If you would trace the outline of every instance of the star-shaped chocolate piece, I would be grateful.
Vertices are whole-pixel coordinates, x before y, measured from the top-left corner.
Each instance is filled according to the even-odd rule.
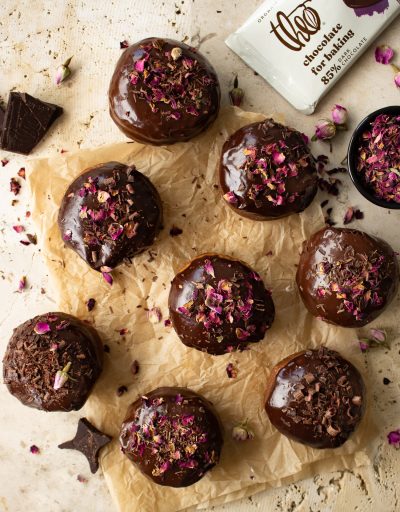
[[[91,472],[95,474],[99,467],[98,456],[100,450],[113,439],[111,437],[105,434],[100,431],[95,427],[85,418],[81,418],[78,423],[78,428],[74,439],[63,443],[58,446],[61,449],[73,449],[81,452],[87,459],[89,463]]]

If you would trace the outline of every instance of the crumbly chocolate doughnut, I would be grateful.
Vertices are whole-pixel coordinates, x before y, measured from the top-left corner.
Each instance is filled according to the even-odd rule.
[[[297,284],[303,301],[310,313],[328,322],[345,327],[361,327],[378,317],[393,299],[397,290],[399,278],[399,269],[395,253],[387,243],[363,232],[352,229],[327,227],[314,234],[308,241],[304,242],[296,277]]]
[[[9,392],[25,405],[45,411],[68,411],[80,409],[84,404],[102,369],[103,350],[100,338],[94,329],[73,316],[63,313],[56,312],[37,316],[18,326],[14,331],[3,359],[3,376]]]
[[[156,389],[135,401],[129,408],[121,429],[120,442],[123,453],[146,475],[159,485],[174,487],[185,487],[193,484],[199,480],[218,463],[223,442],[221,427],[217,416],[211,404],[201,396],[185,388],[164,387]]]
[[[205,130],[217,117],[220,105],[220,87],[216,73],[207,59],[194,49],[181,42],[153,37],[138,42],[126,49],[117,63],[109,88],[109,104],[110,114],[115,123],[126,136],[136,141],[155,145],[170,144],[189,140]]]
[[[224,199],[237,214],[256,220],[272,220],[300,212],[309,206],[317,193],[317,175],[315,161],[301,133],[280,124],[271,119],[241,127],[224,144],[220,161],[219,173],[220,183]]]
[[[194,259],[181,271],[175,277],[172,282],[169,297],[169,309],[172,325],[183,343],[188,346],[215,355],[244,349],[248,343],[257,342],[263,339],[266,331],[272,324],[275,312],[271,294],[265,287],[259,275],[242,262],[223,256],[212,254],[205,254]]]
[[[71,248],[95,270],[108,272],[124,261],[128,261],[152,245],[161,227],[162,219],[162,205],[157,191],[148,178],[131,166],[127,166],[117,162],[108,162],[88,169],[69,186],[63,198],[58,217],[58,222],[61,235],[67,246]]]
[[[334,448],[343,444],[357,427],[363,415],[365,402],[365,392],[362,377],[356,368],[349,362],[341,357],[339,353],[323,347],[318,350],[308,350],[290,356],[279,363],[273,368],[267,384],[267,396],[265,408],[271,423],[284,435],[296,441],[310,446],[314,448]]]

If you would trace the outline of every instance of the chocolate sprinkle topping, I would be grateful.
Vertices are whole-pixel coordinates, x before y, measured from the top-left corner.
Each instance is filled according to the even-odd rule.
[[[273,369],[268,386],[266,409],[268,416],[275,427],[285,435],[299,442],[318,448],[332,448],[342,445],[356,428],[361,419],[364,409],[364,387],[362,379],[355,367],[337,353],[322,346],[319,350],[309,350],[291,356],[280,363]]]

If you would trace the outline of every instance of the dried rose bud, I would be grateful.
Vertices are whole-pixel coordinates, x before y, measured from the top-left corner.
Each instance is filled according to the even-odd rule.
[[[171,56],[174,61],[178,60],[182,55],[182,49],[178,47],[176,47],[171,50]]]
[[[400,448],[400,429],[397,429],[399,430],[389,432],[387,435],[388,443],[391,445],[395,446],[396,448]]]
[[[243,99],[245,94],[243,89],[238,87],[238,77],[236,76],[234,81],[233,88],[229,93],[230,100],[232,105],[239,107],[241,106]]]
[[[378,46],[375,50],[375,56],[376,62],[386,65],[390,63],[393,58],[394,54],[394,50],[390,47],[386,45],[380,45],[382,46]]]
[[[30,448],[30,452],[35,455],[40,453],[40,450],[36,445],[32,445]]]
[[[95,306],[96,302],[97,301],[93,298],[89,298],[86,304],[87,308],[89,312],[93,310]]]
[[[55,82],[57,86],[61,84],[64,81],[71,75],[71,71],[69,67],[69,65],[72,59],[72,57],[71,57],[65,61],[64,64],[60,65],[57,69],[56,73]]]
[[[387,337],[385,331],[381,330],[382,329],[371,328],[370,331],[371,338],[375,341],[379,343],[383,343],[385,342]]]
[[[249,428],[247,419],[246,421],[240,423],[232,428],[232,438],[237,441],[244,441],[254,439],[255,435],[253,431]]]
[[[316,131],[312,138],[313,141],[320,140],[329,140],[333,138],[336,134],[336,125],[331,121],[327,119],[318,121],[316,127]]]
[[[22,276],[19,281],[18,286],[18,292],[21,293],[26,287],[26,276]]]
[[[53,387],[56,391],[57,390],[63,387],[70,377],[68,373],[72,364],[73,363],[69,362],[64,367],[62,370],[58,370],[55,376]]]
[[[26,174],[25,169],[23,166],[17,173],[19,177],[24,178],[22,179],[26,179]]]
[[[150,309],[147,314],[148,318],[151,323],[155,324],[160,322],[162,318],[162,314],[160,308],[156,307],[154,307]]]
[[[111,286],[112,286],[113,282],[113,278],[111,274],[107,272],[102,272],[103,279]]]
[[[367,352],[370,347],[369,348],[368,340],[364,339],[363,340],[359,340],[359,345],[360,349],[363,353]]]
[[[347,121],[348,117],[348,112],[346,108],[340,105],[335,104],[331,111],[331,115],[333,122],[337,125],[345,125]]]

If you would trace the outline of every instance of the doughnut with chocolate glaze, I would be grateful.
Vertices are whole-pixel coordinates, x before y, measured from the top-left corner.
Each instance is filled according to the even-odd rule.
[[[301,133],[280,124],[271,119],[266,120],[241,127],[225,143],[222,150],[219,169],[219,178],[224,199],[237,214],[256,220],[273,220],[303,211],[310,205],[317,192],[317,175],[315,161]]]
[[[68,411],[81,409],[102,370],[103,350],[100,338],[95,329],[72,316],[64,313],[56,312],[37,316],[21,324],[15,329],[7,347],[3,360],[3,376],[9,392],[25,405],[45,411]]]
[[[337,352],[322,347],[318,350],[308,350],[289,356],[274,367],[268,379],[265,409],[272,424],[284,435],[296,441],[315,448],[334,448],[343,444],[357,427],[363,415],[365,402],[365,391],[362,378],[357,369]]]
[[[398,286],[399,276],[399,269],[395,253],[389,245],[382,240],[353,229],[326,227],[313,235],[309,240],[304,242],[297,272],[296,279],[302,300],[311,314],[327,322],[346,327],[361,327],[378,317],[394,298]]]
[[[109,106],[110,114],[115,123],[126,136],[141,143],[157,145],[186,141],[194,137],[206,129],[217,117],[220,106],[220,87],[216,73],[207,59],[194,49],[183,43],[169,39],[147,38],[136,43],[125,50],[117,63],[109,88]]]
[[[124,261],[128,261],[152,245],[161,227],[162,219],[162,207],[159,194],[148,178],[131,166],[127,166],[117,162],[108,162],[88,169],[69,186],[63,198],[58,217],[59,228],[64,242],[71,248],[95,270],[108,272]]]
[[[201,396],[194,392],[185,388],[165,387],[155,390],[139,398],[129,407],[120,432],[120,442],[123,453],[146,475],[159,485],[174,487],[184,487],[194,484],[218,463],[223,442],[222,430],[218,417],[211,404]]]
[[[274,318],[274,305],[270,293],[265,287],[259,275],[242,262],[227,257],[214,254],[204,254],[194,259],[176,275],[172,282],[169,297],[169,311],[172,324],[183,344],[214,355],[218,355],[237,350],[243,350],[250,342],[258,342],[264,338],[266,330],[270,328]]]

